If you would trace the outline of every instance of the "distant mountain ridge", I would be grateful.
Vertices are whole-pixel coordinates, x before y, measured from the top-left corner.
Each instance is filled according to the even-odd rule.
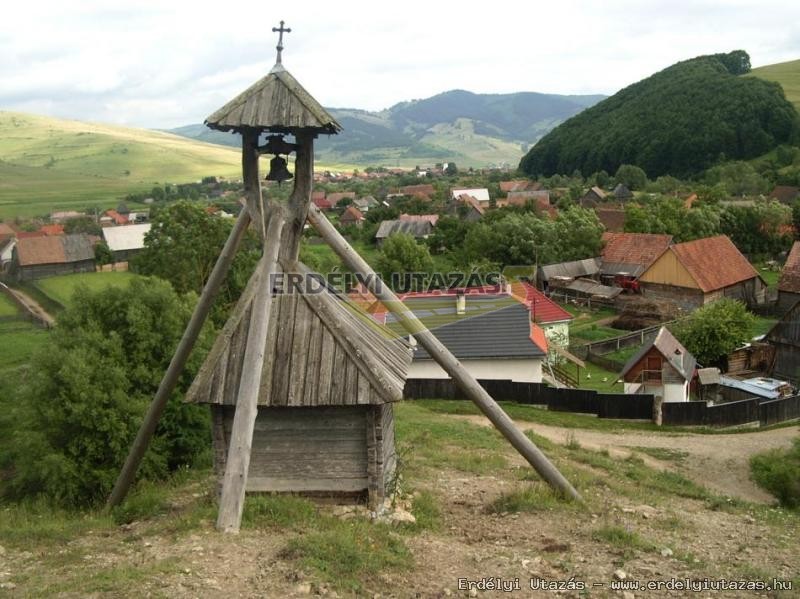
[[[336,136],[323,136],[317,143],[317,157],[323,161],[365,165],[398,164],[402,166],[446,160],[451,160],[462,166],[486,166],[504,162],[514,165],[531,145],[558,124],[603,99],[603,95],[564,95],[523,92],[507,94],[478,94],[463,90],[452,90],[429,98],[402,102],[380,112],[373,112],[351,108],[329,108],[330,113],[343,125],[344,131]],[[175,134],[210,143],[239,146],[238,136],[212,131],[200,123],[168,130]]]

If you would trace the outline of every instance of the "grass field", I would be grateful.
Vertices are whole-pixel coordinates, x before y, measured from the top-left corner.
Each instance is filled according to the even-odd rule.
[[[85,286],[94,292],[112,286],[121,286],[126,285],[138,275],[128,272],[104,272],[102,273],[80,273],[47,278],[36,281],[35,286],[53,300],[65,307],[70,305],[75,290],[80,286]]]
[[[46,330],[42,329],[27,321],[20,318],[15,320],[0,322],[0,364],[0,377],[5,376],[3,372],[28,364],[33,353],[47,342],[49,334]]]
[[[18,315],[18,309],[8,296],[4,294],[0,294],[0,317],[13,317]]]
[[[778,82],[783,88],[787,99],[794,104],[796,108],[800,111],[800,60],[795,60],[787,62],[764,66],[752,70],[748,76],[755,76],[770,81]]]

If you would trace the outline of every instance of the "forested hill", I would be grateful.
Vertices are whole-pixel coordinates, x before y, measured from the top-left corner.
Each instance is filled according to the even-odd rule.
[[[800,138],[800,117],[792,104],[787,101],[779,84],[752,77],[740,77],[751,69],[747,52],[739,50],[726,54],[704,56],[680,62],[628,87],[561,124],[541,139],[520,161],[520,168],[532,176],[571,173],[577,169],[587,176],[602,169],[613,174],[622,163],[641,166],[651,178],[666,174],[682,177],[691,176],[724,159],[747,159],[762,155],[782,143],[796,143]]]
[[[506,94],[477,94],[462,90],[453,90],[428,98],[402,102],[380,112],[371,112],[359,109],[329,108],[330,113],[343,125],[343,131],[337,136],[321,136],[316,145],[317,158],[326,162],[362,165],[411,165],[454,160],[459,166],[485,166],[504,163],[516,164],[532,144],[558,124],[605,97],[600,95],[562,95],[525,92]],[[236,136],[212,131],[203,125],[190,125],[169,131],[175,134],[209,142],[237,146],[241,143]]]

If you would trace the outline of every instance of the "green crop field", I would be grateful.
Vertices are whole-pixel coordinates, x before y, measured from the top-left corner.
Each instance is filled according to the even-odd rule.
[[[792,61],[765,66],[753,69],[749,75],[758,77],[765,80],[778,82],[783,88],[787,99],[794,104],[796,108],[800,111],[800,60]]]
[[[122,286],[127,284],[138,275],[128,272],[103,272],[101,273],[84,273],[65,275],[41,279],[35,282],[35,286],[53,300],[66,307],[70,304],[75,290],[80,286],[85,286],[94,292],[112,286]]]
[[[18,315],[18,309],[14,304],[9,297],[4,294],[0,294],[0,318],[9,317],[14,317]]]

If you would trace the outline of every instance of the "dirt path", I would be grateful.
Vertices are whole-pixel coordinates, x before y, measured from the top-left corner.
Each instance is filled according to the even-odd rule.
[[[667,449],[676,452],[687,452],[685,458],[674,461],[657,459],[640,452],[636,453],[650,466],[679,472],[696,482],[722,494],[760,503],[774,504],[774,498],[753,483],[750,477],[749,460],[752,455],[774,448],[789,448],[800,430],[798,426],[786,427],[764,432],[746,432],[734,434],[701,434],[681,433],[677,434],[630,431],[615,433],[581,429],[559,427],[521,421],[516,424],[524,431],[532,431],[556,443],[564,444],[573,439],[583,447],[594,450],[608,450],[613,457],[627,457],[638,447]],[[457,416],[477,424],[490,426],[488,420],[482,416]]]
[[[25,293],[17,289],[13,289],[0,282],[5,292],[9,293],[16,302],[19,305],[34,318],[42,322],[49,328],[55,324],[55,318],[51,315],[35,300]]]

